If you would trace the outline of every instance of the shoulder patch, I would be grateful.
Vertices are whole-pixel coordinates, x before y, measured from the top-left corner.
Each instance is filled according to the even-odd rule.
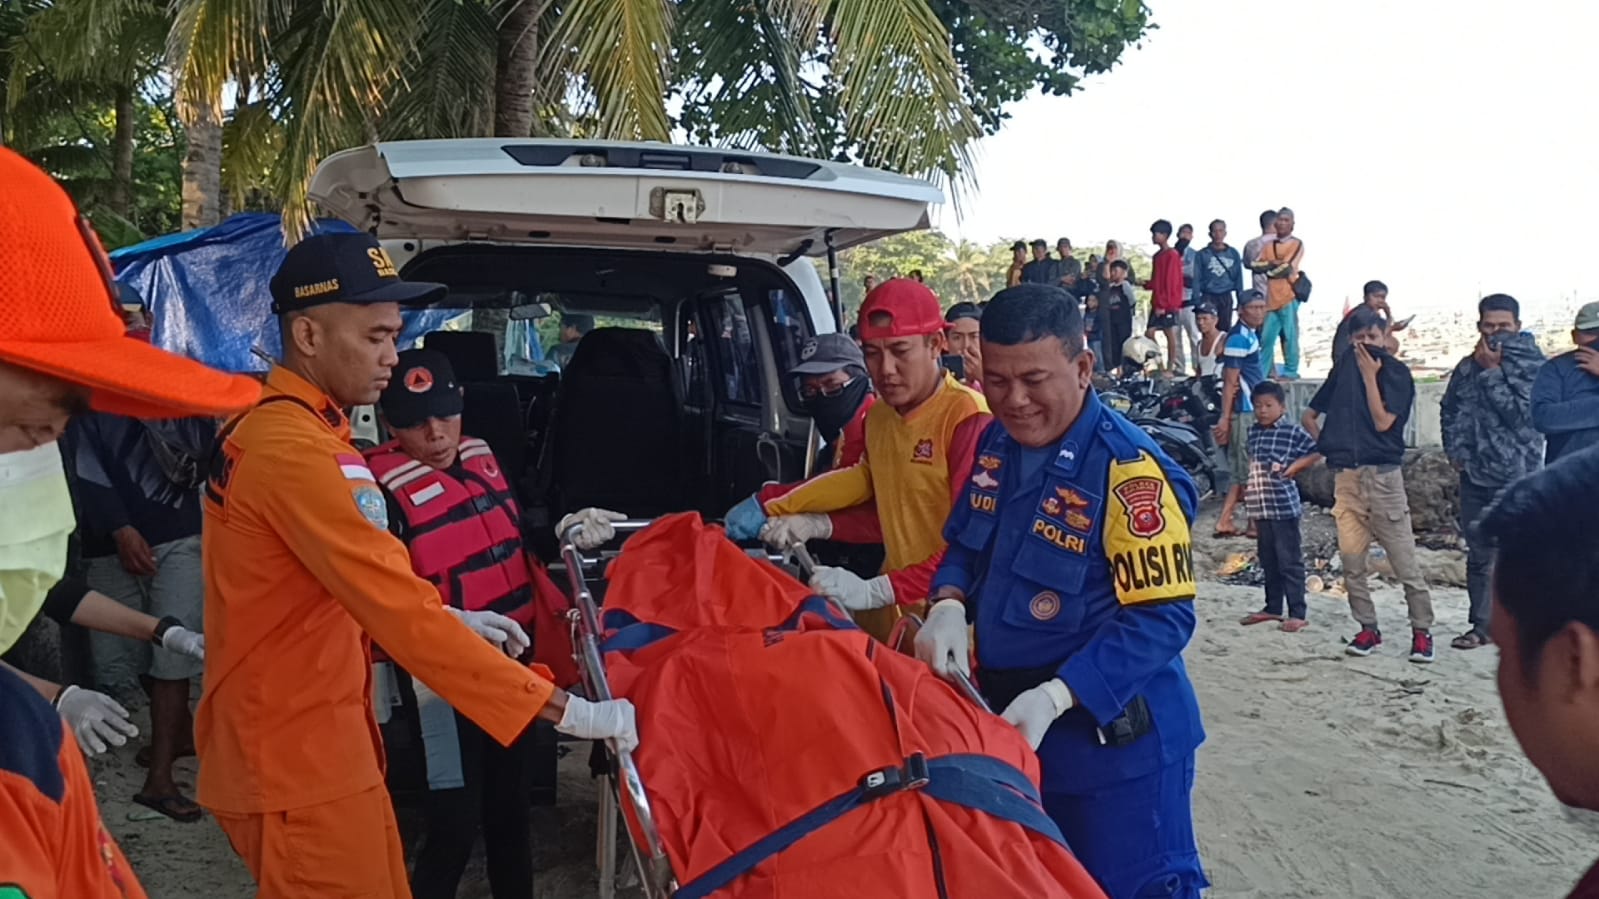
[[[1159,462],[1147,451],[1141,451],[1133,461],[1112,461],[1108,471],[1107,492],[1116,502],[1108,503],[1103,525],[1103,541],[1119,601],[1124,605],[1187,599],[1194,597],[1196,589],[1188,521],[1175,487],[1169,482]]]
[[[364,517],[376,527],[386,532],[389,528],[389,521],[387,503],[380,490],[376,486],[369,484],[355,487],[352,494],[354,501]]]

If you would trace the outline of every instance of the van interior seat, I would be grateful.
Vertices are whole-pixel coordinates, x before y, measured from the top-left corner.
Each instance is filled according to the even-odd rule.
[[[551,429],[551,508],[560,515],[594,505],[645,519],[688,508],[690,466],[685,456],[686,419],[673,364],[659,336],[650,330],[610,327],[594,329],[583,338],[561,378]]]
[[[513,488],[521,482],[529,457],[529,437],[526,424],[526,409],[515,383],[499,376],[496,343],[493,335],[486,332],[456,331],[433,331],[424,336],[423,345],[444,355],[449,361],[464,392],[462,431],[464,435],[482,439],[489,445]]]

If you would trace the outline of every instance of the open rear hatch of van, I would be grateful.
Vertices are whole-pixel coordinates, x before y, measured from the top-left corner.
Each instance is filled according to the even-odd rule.
[[[942,192],[927,182],[853,165],[757,153],[658,144],[556,140],[462,139],[381,143],[341,152],[323,161],[313,177],[310,194],[325,210],[380,237],[650,248],[781,256],[826,254],[829,243],[838,250],[897,233],[929,227],[928,207],[943,200]]]

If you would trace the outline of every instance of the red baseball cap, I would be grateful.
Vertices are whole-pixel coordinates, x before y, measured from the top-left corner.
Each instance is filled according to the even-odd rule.
[[[260,384],[251,378],[226,374],[127,336],[109,261],[96,236],[64,190],[45,173],[15,153],[0,146],[0,357],[2,361],[90,389],[90,406],[103,411],[140,418],[171,418],[232,413],[253,405],[260,395]]]
[[[882,283],[868,293],[859,314],[859,335],[862,340],[896,338],[943,333],[946,325],[941,306],[935,294],[923,283],[907,278],[895,278]],[[871,319],[888,315],[891,321],[886,325],[873,326]]]

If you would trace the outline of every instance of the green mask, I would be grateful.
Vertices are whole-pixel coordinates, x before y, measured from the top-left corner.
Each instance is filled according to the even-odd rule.
[[[53,442],[25,451],[0,455],[0,651],[5,651],[18,641],[42,605],[50,588],[59,580],[65,566],[68,538],[75,526],[72,504],[57,444]]]

